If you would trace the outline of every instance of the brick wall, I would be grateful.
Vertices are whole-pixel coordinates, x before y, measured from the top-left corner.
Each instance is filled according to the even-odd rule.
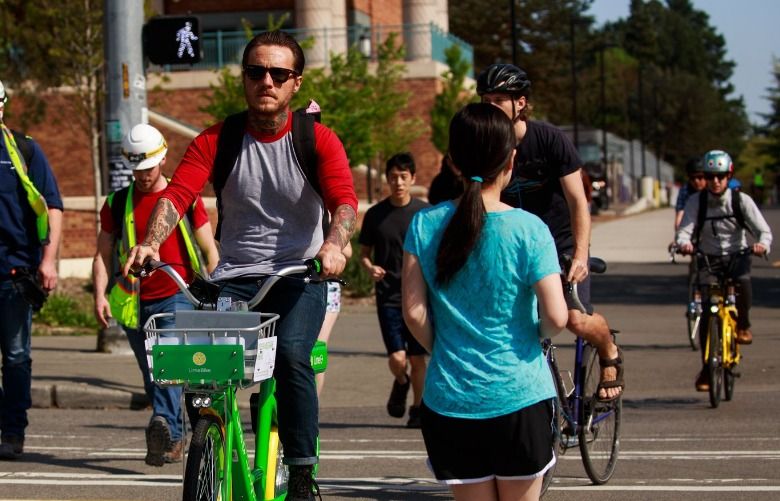
[[[165,0],[165,13],[172,15],[176,14],[179,15],[203,13],[222,12],[250,11],[284,9],[291,10],[294,8],[294,0],[231,0],[227,1],[223,0]]]

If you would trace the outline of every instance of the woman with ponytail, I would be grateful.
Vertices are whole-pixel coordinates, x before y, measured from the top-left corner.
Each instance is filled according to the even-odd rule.
[[[405,240],[402,281],[404,318],[413,335],[431,354],[421,406],[422,429],[431,467],[438,480],[449,485],[456,500],[535,500],[540,496],[542,476],[554,463],[551,428],[554,385],[538,339],[557,334],[566,325],[567,315],[555,245],[547,227],[538,217],[500,202],[500,194],[511,178],[516,140],[511,122],[503,111],[489,104],[469,104],[455,115],[450,125],[449,157],[465,182],[462,197],[419,212],[412,221]]]

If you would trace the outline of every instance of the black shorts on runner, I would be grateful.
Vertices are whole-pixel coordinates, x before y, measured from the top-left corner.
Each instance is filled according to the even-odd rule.
[[[422,431],[429,459],[429,465],[438,481],[447,484],[464,484],[488,481],[493,479],[508,480],[528,480],[540,477],[555,463],[552,447],[553,426],[552,400],[545,400],[506,415],[485,419],[466,419],[443,416],[428,408],[423,399],[421,410]]]

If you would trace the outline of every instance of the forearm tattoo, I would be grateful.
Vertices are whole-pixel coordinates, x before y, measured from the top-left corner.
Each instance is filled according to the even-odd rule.
[[[342,249],[348,244],[355,230],[356,222],[356,214],[354,209],[350,205],[340,205],[332,215],[333,219],[330,226],[326,241],[336,244]]]
[[[146,234],[142,245],[151,246],[157,248],[162,244],[175,229],[180,217],[172,202],[166,198],[160,198],[157,203],[150,218]]]

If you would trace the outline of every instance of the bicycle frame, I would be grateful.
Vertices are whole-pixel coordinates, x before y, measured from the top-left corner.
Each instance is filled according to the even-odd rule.
[[[710,298],[710,308],[709,315],[715,314],[720,318],[722,327],[721,334],[721,341],[723,348],[723,358],[720,364],[727,369],[731,369],[739,364],[741,357],[739,345],[732,342],[736,335],[736,323],[737,313],[736,304],[728,300],[722,293],[723,288],[720,284],[716,284],[715,287],[711,287]],[[708,334],[706,342],[705,359],[709,360],[710,354],[710,338]]]

